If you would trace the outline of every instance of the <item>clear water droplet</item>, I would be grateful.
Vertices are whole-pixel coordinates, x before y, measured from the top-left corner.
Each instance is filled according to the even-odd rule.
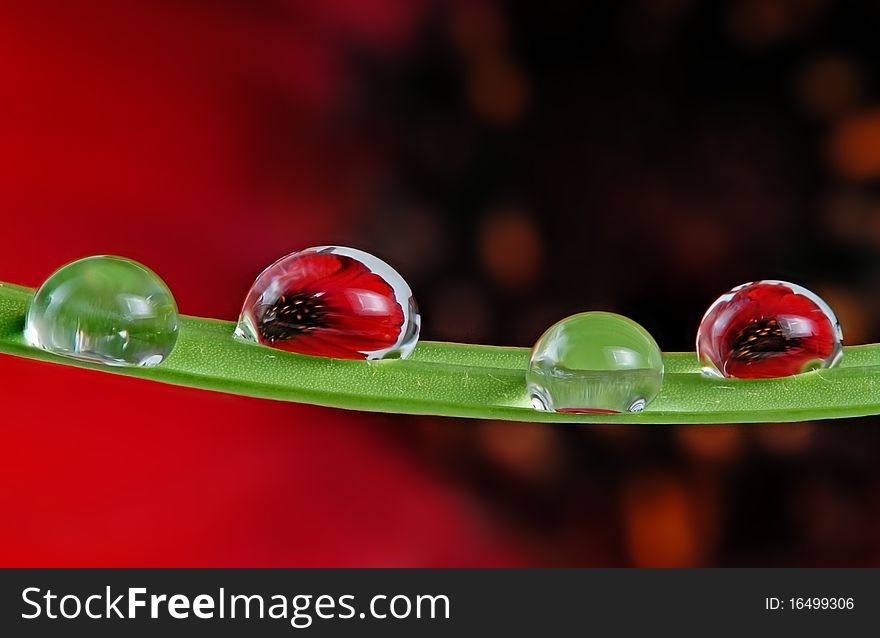
[[[720,296],[705,313],[697,334],[697,353],[704,373],[710,376],[744,378],[772,378],[788,376],[835,366],[842,356],[842,332],[838,321],[830,307],[819,297],[803,287],[783,281],[765,280],[741,285]]]
[[[28,309],[25,324],[25,339],[32,345],[59,355],[116,366],[156,366],[170,355],[178,337],[179,317],[176,302],[166,284],[150,269],[132,260],[113,256],[93,256],[67,264],[52,274],[37,291]]]
[[[308,355],[352,359],[391,359],[408,357],[417,343],[420,325],[420,316],[410,288],[400,274],[377,257],[356,249],[333,246],[321,246],[294,252],[277,261],[260,274],[247,295],[235,333],[237,337],[284,350]]]
[[[603,413],[640,412],[660,392],[664,370],[661,350],[646,330],[630,319],[608,312],[587,312],[564,319],[545,332],[532,349],[527,377],[528,391],[534,407],[549,411],[577,413]]]

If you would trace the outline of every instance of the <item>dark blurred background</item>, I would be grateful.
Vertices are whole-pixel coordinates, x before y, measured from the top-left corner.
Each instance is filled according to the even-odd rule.
[[[276,257],[311,244],[334,243],[370,250],[398,268],[417,292],[426,339],[529,346],[554,321],[579,310],[604,309],[628,315],[650,329],[664,350],[692,350],[698,320],[715,297],[735,285],[762,277],[794,281],[822,295],[839,314],[847,344],[880,341],[880,3],[772,0],[505,3],[493,0],[378,0],[66,3],[41,0],[0,6],[0,280],[37,286],[60,263],[105,251],[143,260],[167,280],[183,312],[234,319],[252,278]],[[774,425],[682,427],[572,427],[349,413],[189,391],[3,357],[0,463],[0,559],[4,565],[880,565],[880,430],[877,419]]]

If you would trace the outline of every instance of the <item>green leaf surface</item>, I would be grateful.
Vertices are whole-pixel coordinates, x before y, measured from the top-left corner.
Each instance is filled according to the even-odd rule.
[[[421,341],[409,360],[349,361],[299,355],[235,340],[231,322],[185,316],[181,317],[181,331],[174,353],[156,368],[125,368],[109,367],[54,355],[26,344],[21,334],[26,310],[34,290],[0,282],[0,352],[23,357],[196,388],[269,399],[291,401],[355,410],[538,422],[640,424],[699,424],[796,421],[880,414],[880,344],[847,347],[839,367],[781,379],[761,380],[714,379],[701,376],[694,353],[665,353],[666,375],[661,393],[643,413],[618,415],[544,413],[531,408],[526,394],[525,375],[529,349]]]

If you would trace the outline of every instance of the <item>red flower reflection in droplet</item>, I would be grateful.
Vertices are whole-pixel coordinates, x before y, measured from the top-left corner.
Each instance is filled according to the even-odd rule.
[[[397,273],[383,262],[359,251],[333,247],[321,247],[296,252],[278,261],[260,275],[248,294],[236,334],[276,348],[307,355],[352,359],[379,358],[386,356],[406,356],[414,345],[417,337],[418,323],[408,286]],[[371,268],[360,256],[373,262]]]
[[[697,338],[697,352],[705,372],[727,377],[748,378],[772,378],[792,375],[818,368],[829,367],[836,363],[842,352],[842,337],[839,323],[831,310],[818,296],[799,286],[785,282],[773,281],[760,281],[735,288],[718,299],[709,309],[701,322]]]

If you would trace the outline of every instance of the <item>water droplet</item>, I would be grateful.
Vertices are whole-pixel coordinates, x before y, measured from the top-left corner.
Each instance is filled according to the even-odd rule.
[[[179,317],[175,300],[165,283],[147,267],[128,259],[111,256],[93,256],[67,264],[52,274],[37,291],[28,310],[25,325],[25,338],[32,345],[60,355],[116,366],[155,366],[162,362],[171,352],[176,342],[179,328]]]
[[[529,394],[535,408],[551,411],[575,413],[601,413],[640,412],[660,392],[664,369],[661,350],[649,333],[634,321],[616,314],[604,312],[587,312],[564,319],[553,326],[542,335],[532,350],[527,378]]]
[[[356,249],[331,246],[321,246],[295,252],[280,259],[260,274],[247,295],[235,333],[237,337],[281,349],[302,354],[350,359],[387,359],[408,357],[415,346],[419,336],[420,318],[410,287],[396,271],[377,257]]]
[[[834,366],[842,356],[842,332],[838,321],[831,309],[821,298],[803,287],[788,282],[767,280],[744,284],[722,295],[710,307],[701,321],[697,337],[697,353],[704,373],[711,376],[746,378],[771,378],[787,376]]]

